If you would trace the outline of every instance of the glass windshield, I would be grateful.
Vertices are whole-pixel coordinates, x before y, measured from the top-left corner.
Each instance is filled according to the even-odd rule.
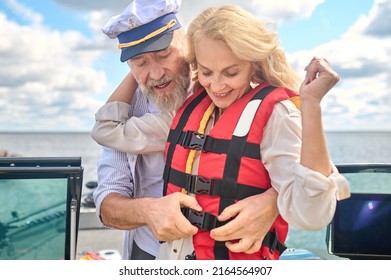
[[[63,259],[66,243],[66,208],[67,186],[67,178],[49,178],[45,179],[4,179],[0,180],[0,260],[34,259],[38,260]]]

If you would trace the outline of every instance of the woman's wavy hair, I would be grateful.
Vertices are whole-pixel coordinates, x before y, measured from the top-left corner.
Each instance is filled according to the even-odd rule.
[[[298,87],[299,77],[288,64],[284,52],[279,47],[280,43],[274,30],[267,30],[267,24],[262,23],[260,20],[239,6],[231,5],[225,5],[219,8],[209,8],[205,10],[192,21],[188,28],[186,36],[185,54],[186,60],[190,65],[193,72],[193,80],[198,81],[198,72],[194,46],[195,41],[204,36],[213,39],[225,42],[235,55],[240,59],[254,63],[255,73],[252,82],[258,84],[265,81],[274,86],[281,87],[285,87],[297,91]]]

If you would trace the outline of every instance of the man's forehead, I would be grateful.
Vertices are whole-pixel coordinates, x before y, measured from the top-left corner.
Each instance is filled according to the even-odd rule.
[[[130,59],[130,61],[134,61],[147,58],[148,56],[159,55],[161,53],[163,53],[172,48],[171,47],[170,45],[168,48],[158,51],[154,52],[149,52],[141,54],[138,55]]]

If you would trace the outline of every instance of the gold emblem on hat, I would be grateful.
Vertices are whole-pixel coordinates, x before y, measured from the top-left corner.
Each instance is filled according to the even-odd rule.
[[[129,30],[135,28],[139,26],[137,23],[135,26],[133,19],[129,19],[128,24],[129,22]]]

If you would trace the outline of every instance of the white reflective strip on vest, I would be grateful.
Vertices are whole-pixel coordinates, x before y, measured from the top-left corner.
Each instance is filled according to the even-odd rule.
[[[257,111],[262,101],[262,99],[257,99],[249,102],[246,106],[241,115],[237,125],[233,134],[235,136],[242,137],[248,134],[249,131],[254,118]]]

